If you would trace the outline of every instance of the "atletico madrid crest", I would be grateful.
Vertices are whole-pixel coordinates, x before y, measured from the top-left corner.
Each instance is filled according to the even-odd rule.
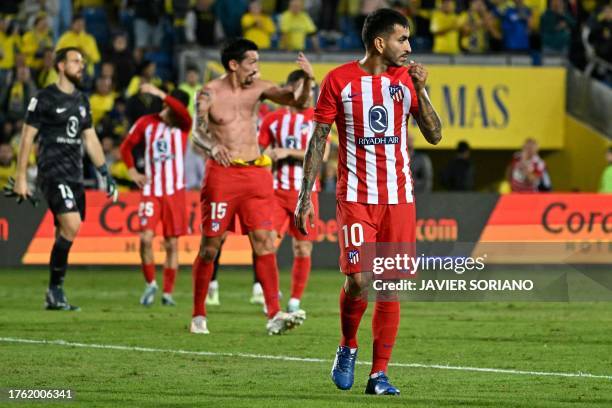
[[[401,85],[390,85],[389,88],[389,92],[392,99],[396,102],[400,102],[404,99],[404,94],[403,89]]]

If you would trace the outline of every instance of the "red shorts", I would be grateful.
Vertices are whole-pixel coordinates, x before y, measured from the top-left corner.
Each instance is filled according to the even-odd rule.
[[[275,193],[274,220],[274,228],[281,237],[289,230],[290,235],[300,241],[317,241],[318,233],[319,208],[318,195],[317,191],[311,194],[311,198],[315,212],[315,228],[308,227],[308,234],[304,235],[296,228],[294,221],[294,214],[298,199],[299,192],[292,190],[283,190],[277,189]]]
[[[362,272],[359,250],[363,243],[406,243],[413,248],[416,241],[416,219],[414,203],[403,204],[385,205],[338,201],[336,215],[338,226],[338,241],[340,249],[339,265],[342,272],[347,275]]]
[[[161,220],[162,224],[164,237],[177,237],[187,234],[187,218],[185,190],[180,190],[169,196],[156,197],[154,196],[142,196],[138,210],[138,214],[142,231],[149,230],[155,231],[157,225]]]
[[[252,166],[236,166],[224,167],[212,160],[207,161],[205,178],[201,193],[202,235],[209,237],[219,236],[228,230],[234,230],[235,214],[239,217],[241,232],[245,234],[250,231],[259,230],[274,230],[272,218],[274,202],[273,179],[269,168]]]

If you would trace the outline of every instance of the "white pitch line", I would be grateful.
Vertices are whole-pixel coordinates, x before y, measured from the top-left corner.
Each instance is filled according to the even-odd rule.
[[[320,363],[331,363],[332,360],[317,358],[309,358],[275,355],[266,355],[247,353],[239,353],[196,351],[176,349],[163,349],[133,346],[111,345],[70,342],[62,340],[38,340],[4,337],[0,337],[0,342],[11,343],[56,345],[70,347],[144,352],[207,356],[216,357],[232,357],[271,360],[290,361]],[[389,366],[409,368],[417,368],[481,372],[519,375],[542,376],[575,377],[612,380],[612,375],[597,375],[581,372],[575,373],[555,372],[533,371],[506,369],[472,367],[411,363],[389,363]],[[370,363],[357,361],[358,365],[370,365]]]

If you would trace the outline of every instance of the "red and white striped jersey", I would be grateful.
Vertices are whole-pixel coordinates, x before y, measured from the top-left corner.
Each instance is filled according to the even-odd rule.
[[[263,148],[270,146],[274,148],[283,148],[305,150],[307,147],[312,133],[314,110],[313,108],[309,108],[299,113],[292,113],[288,108],[281,108],[266,115],[260,127],[259,134],[259,145]],[[289,190],[299,191],[301,187],[303,175],[303,160],[289,158],[277,161],[273,168],[274,189]],[[320,189],[318,178],[312,191],[317,191]]]
[[[337,198],[344,201],[374,204],[393,204],[413,202],[413,186],[409,168],[409,156],[406,140],[408,114],[418,114],[418,99],[407,67],[390,67],[380,75],[371,75],[360,68],[358,61],[353,61],[336,68],[329,73],[322,82],[320,94],[315,110],[314,121],[329,124],[336,122],[339,138]]]
[[[121,146],[121,155],[128,168],[134,167],[134,159],[132,153],[133,148],[137,145],[144,142],[144,152],[145,174],[149,181],[142,189],[143,196],[169,196],[185,188],[184,171],[184,158],[191,128],[191,118],[186,108],[177,100],[168,95],[163,101],[172,109],[181,127],[172,127],[163,122],[159,114],[152,114],[143,116],[137,120],[130,130],[128,135]]]

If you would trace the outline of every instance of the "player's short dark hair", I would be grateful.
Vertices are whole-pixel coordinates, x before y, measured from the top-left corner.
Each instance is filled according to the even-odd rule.
[[[75,23],[77,21],[81,20],[85,20],[85,19],[84,15],[80,14],[75,14],[72,19],[71,24]]]
[[[187,65],[186,69],[184,70],[187,72],[191,71],[195,72],[199,74],[200,72],[197,66],[195,65]]]
[[[189,105],[190,98],[188,94],[186,92],[179,89],[174,89],[169,95],[178,100],[186,107]]]
[[[226,71],[229,71],[229,63],[232,59],[240,63],[245,59],[245,55],[247,51],[258,51],[257,45],[253,42],[249,40],[242,38],[228,40],[223,46],[221,52],[221,60],[222,64]]]
[[[291,72],[288,76],[286,82],[287,85],[293,84],[297,82],[302,79],[306,80],[307,76],[307,75],[305,71],[301,69],[299,69]]]
[[[370,48],[373,44],[375,38],[381,36],[387,36],[393,32],[395,24],[404,27],[408,27],[408,21],[404,15],[392,9],[382,8],[370,13],[366,18],[362,30],[362,40],[366,48]]]
[[[64,62],[66,61],[68,53],[72,51],[77,52],[83,56],[85,56],[83,52],[80,48],[76,47],[67,47],[56,50],[55,52],[54,67],[56,71],[59,71],[59,63]]]
[[[470,146],[469,146],[468,142],[464,141],[460,141],[457,146],[457,152],[461,154],[466,152],[470,150]]]

